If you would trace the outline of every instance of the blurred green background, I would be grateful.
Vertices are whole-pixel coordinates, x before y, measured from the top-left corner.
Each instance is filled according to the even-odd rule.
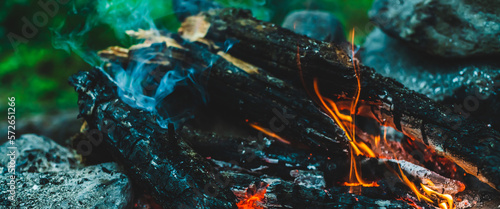
[[[0,31],[2,38],[0,44],[0,100],[0,109],[2,113],[6,113],[8,96],[16,96],[16,108],[18,117],[26,116],[43,112],[51,112],[71,108],[77,108],[77,95],[67,83],[68,77],[78,71],[91,69],[91,65],[87,63],[76,53],[54,48],[53,41],[55,31],[86,30],[85,23],[95,11],[99,11],[101,15],[100,20],[91,25],[86,36],[79,38],[79,34],[75,34],[76,44],[82,44],[80,55],[85,51],[96,51],[112,45],[118,45],[125,46],[131,43],[123,42],[123,29],[127,27],[130,20],[130,14],[134,12],[140,15],[142,11],[137,12],[138,8],[134,6],[140,3],[147,6],[141,9],[149,10],[150,14],[158,28],[171,30],[175,31],[180,24],[175,17],[170,0],[159,1],[155,0],[134,0],[130,1],[122,0],[103,0],[95,1],[71,0],[66,4],[59,4],[58,10],[53,17],[48,16],[47,22],[43,27],[39,27],[35,37],[26,39],[27,43],[20,43],[14,48],[9,39],[8,33],[22,35],[23,17],[31,21],[34,15],[44,11],[39,4],[39,0],[2,0],[0,4]],[[341,21],[347,34],[351,28],[356,27],[364,29],[368,22],[367,12],[371,5],[373,0],[266,0],[217,0],[221,5],[251,9],[255,16],[263,20],[270,21],[279,25],[290,11],[302,9],[330,11]],[[355,42],[361,44],[367,32],[357,34]],[[119,24],[108,24],[114,21]],[[51,0],[41,0],[46,3]]]

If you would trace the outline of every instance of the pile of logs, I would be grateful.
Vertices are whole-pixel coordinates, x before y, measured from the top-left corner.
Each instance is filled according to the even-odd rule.
[[[233,9],[217,9],[186,18],[177,34],[167,34],[156,31],[129,31],[129,35],[138,39],[144,39],[144,43],[129,48],[111,47],[100,52],[99,56],[108,63],[107,68],[117,67],[125,69],[137,63],[154,71],[142,85],[159,87],[159,78],[172,69],[193,70],[196,79],[186,81],[189,89],[202,87],[208,102],[195,103],[194,119],[172,124],[166,128],[158,124],[156,112],[133,107],[121,99],[115,78],[103,69],[97,68],[88,72],[81,72],[71,77],[70,82],[79,94],[80,115],[87,123],[86,131],[101,136],[104,148],[119,162],[123,164],[137,184],[150,191],[163,208],[236,208],[240,198],[237,191],[243,191],[250,185],[265,182],[268,186],[264,208],[346,208],[413,208],[414,204],[429,207],[428,203],[416,200],[406,201],[413,192],[400,181],[396,171],[400,169],[413,180],[422,181],[429,179],[436,183],[433,189],[451,194],[463,191],[463,184],[422,167],[404,161],[367,158],[361,161],[363,176],[378,182],[379,187],[365,188],[359,193],[350,195],[349,188],[339,184],[349,173],[349,141],[341,127],[319,108],[311,91],[315,78],[322,93],[343,102],[350,102],[357,87],[357,77],[349,53],[335,44],[314,40],[266,22],[256,20],[247,10]],[[447,158],[478,179],[496,189],[500,190],[500,134],[483,123],[469,120],[422,95],[408,89],[392,79],[381,76],[368,67],[362,65],[358,71],[362,89],[357,114],[400,131],[406,136],[433,149],[439,155]],[[318,170],[326,182],[320,186],[297,182],[299,178],[313,178],[309,175],[297,171]],[[225,127],[240,130],[238,135],[222,131],[207,131],[199,127],[210,126],[218,120],[226,121]],[[185,98],[188,91],[176,89],[168,102],[193,101]],[[252,124],[277,133],[275,141],[248,127]],[[169,104],[165,101],[158,105],[182,106],[186,104]],[[154,90],[146,89],[143,94],[154,94]]]

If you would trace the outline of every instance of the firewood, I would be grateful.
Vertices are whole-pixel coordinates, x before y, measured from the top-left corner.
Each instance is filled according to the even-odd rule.
[[[321,90],[326,95],[340,97],[347,99],[351,98],[358,87],[354,65],[349,52],[335,44],[314,40],[279,27],[271,23],[260,21],[254,18],[249,11],[237,9],[223,9],[206,12],[186,19],[179,31],[185,40],[195,40],[199,43],[212,44],[212,48],[227,49],[224,45],[230,40],[231,46],[227,53],[237,58],[259,67],[274,76],[292,83],[298,88],[302,86],[311,89],[313,79],[317,79]],[[411,91],[393,79],[382,76],[369,67],[361,65],[359,71],[361,86],[360,104],[357,111],[359,115],[369,116],[375,119],[385,126],[391,126],[413,139],[420,141],[435,149],[437,153],[454,161],[466,171],[499,191],[500,189],[500,134],[483,123],[469,119],[434,101],[421,94]],[[194,27],[199,24],[209,26],[208,30],[198,31]]]
[[[150,191],[158,202],[165,208],[211,208],[215,209],[226,208],[235,208],[236,198],[230,191],[227,185],[221,184],[219,174],[213,170],[208,162],[192,150],[184,141],[173,134],[173,127],[168,130],[158,126],[152,114],[148,112],[130,107],[118,98],[117,87],[107,74],[100,70],[95,69],[88,72],[81,72],[72,76],[69,83],[74,86],[79,95],[80,116],[87,122],[90,134],[96,138],[94,146],[100,143],[122,164],[137,183]]]
[[[404,174],[411,179],[418,179],[418,182],[422,183],[432,189],[441,193],[454,195],[464,190],[465,186],[462,182],[444,177],[436,173],[421,166],[416,165],[403,160],[385,159],[379,159],[375,160],[368,158],[363,160],[362,166],[367,168],[376,167],[375,162],[379,165],[385,165],[391,168],[392,171],[398,172],[400,167]]]

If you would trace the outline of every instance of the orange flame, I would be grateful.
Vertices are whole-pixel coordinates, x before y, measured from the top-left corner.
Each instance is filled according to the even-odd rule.
[[[283,143],[288,144],[292,144],[289,141],[284,139],[273,132],[267,129],[257,125],[253,123],[249,123],[250,126],[259,131],[260,131],[268,136],[276,139]]]
[[[317,79],[314,79],[313,88],[321,104],[321,108],[336,122],[345,133],[350,143],[350,156],[351,160],[350,167],[349,182],[344,183],[345,186],[350,186],[375,187],[379,185],[375,182],[365,182],[362,178],[361,173],[358,169],[359,166],[356,160],[356,155],[364,155],[370,157],[376,157],[373,151],[363,142],[356,140],[356,136],[355,117],[361,89],[360,77],[357,62],[354,58],[354,43],[352,46],[352,59],[357,81],[357,88],[350,109],[350,115],[341,114],[335,102],[328,98],[321,95],[320,91],[319,91]],[[354,38],[354,29],[352,33],[352,38]]]
[[[359,67],[359,61],[355,58],[354,43],[354,28],[351,34],[352,43],[351,47],[352,57],[352,62],[356,77],[357,83],[357,88],[351,103],[349,110],[349,115],[342,114],[334,101],[326,97],[322,96],[319,90],[317,79],[314,79],[313,84],[314,90],[319,100],[319,104],[326,114],[334,120],[344,132],[350,143],[350,156],[351,160],[350,169],[349,182],[344,183],[345,186],[355,187],[359,186],[366,187],[373,187],[379,185],[375,182],[367,183],[362,178],[361,173],[358,168],[359,167],[355,156],[362,155],[369,157],[382,157],[375,154],[368,145],[361,141],[356,141],[356,132],[355,119],[357,112],[357,107],[359,100],[361,89],[361,85]],[[440,202],[438,205],[441,209],[454,209],[456,208],[453,202],[453,198],[448,194],[441,194],[420,183],[423,193],[418,189],[416,185],[407,178],[402,170],[399,164],[399,172],[398,176],[402,182],[406,184],[416,196],[420,200],[424,200],[431,203]],[[379,148],[381,141],[381,136],[373,136],[374,143],[375,147]],[[387,128],[384,124],[383,142],[387,145]],[[299,66],[299,72],[302,73],[302,70],[300,66],[300,61],[296,61]],[[429,179],[428,185],[434,184]],[[398,159],[395,155],[393,159]],[[415,206],[417,205],[413,202],[412,202]]]
[[[431,197],[433,197],[440,200],[444,200],[444,202],[441,202],[438,206],[442,209],[454,209],[456,208],[453,202],[453,198],[451,195],[447,194],[442,194],[437,192],[422,184],[421,183],[422,190],[423,188],[424,193]]]

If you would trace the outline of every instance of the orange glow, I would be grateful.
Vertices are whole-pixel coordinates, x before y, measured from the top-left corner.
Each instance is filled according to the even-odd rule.
[[[273,132],[269,130],[252,123],[249,123],[250,126],[259,131],[260,131],[265,134],[280,141],[281,142],[287,144],[292,144],[289,141],[282,138]]]
[[[267,189],[268,188],[263,188],[258,190],[256,190],[258,191],[254,194],[243,199],[239,202],[236,204],[238,208],[239,209],[264,209],[264,207],[258,204],[263,202]]]

